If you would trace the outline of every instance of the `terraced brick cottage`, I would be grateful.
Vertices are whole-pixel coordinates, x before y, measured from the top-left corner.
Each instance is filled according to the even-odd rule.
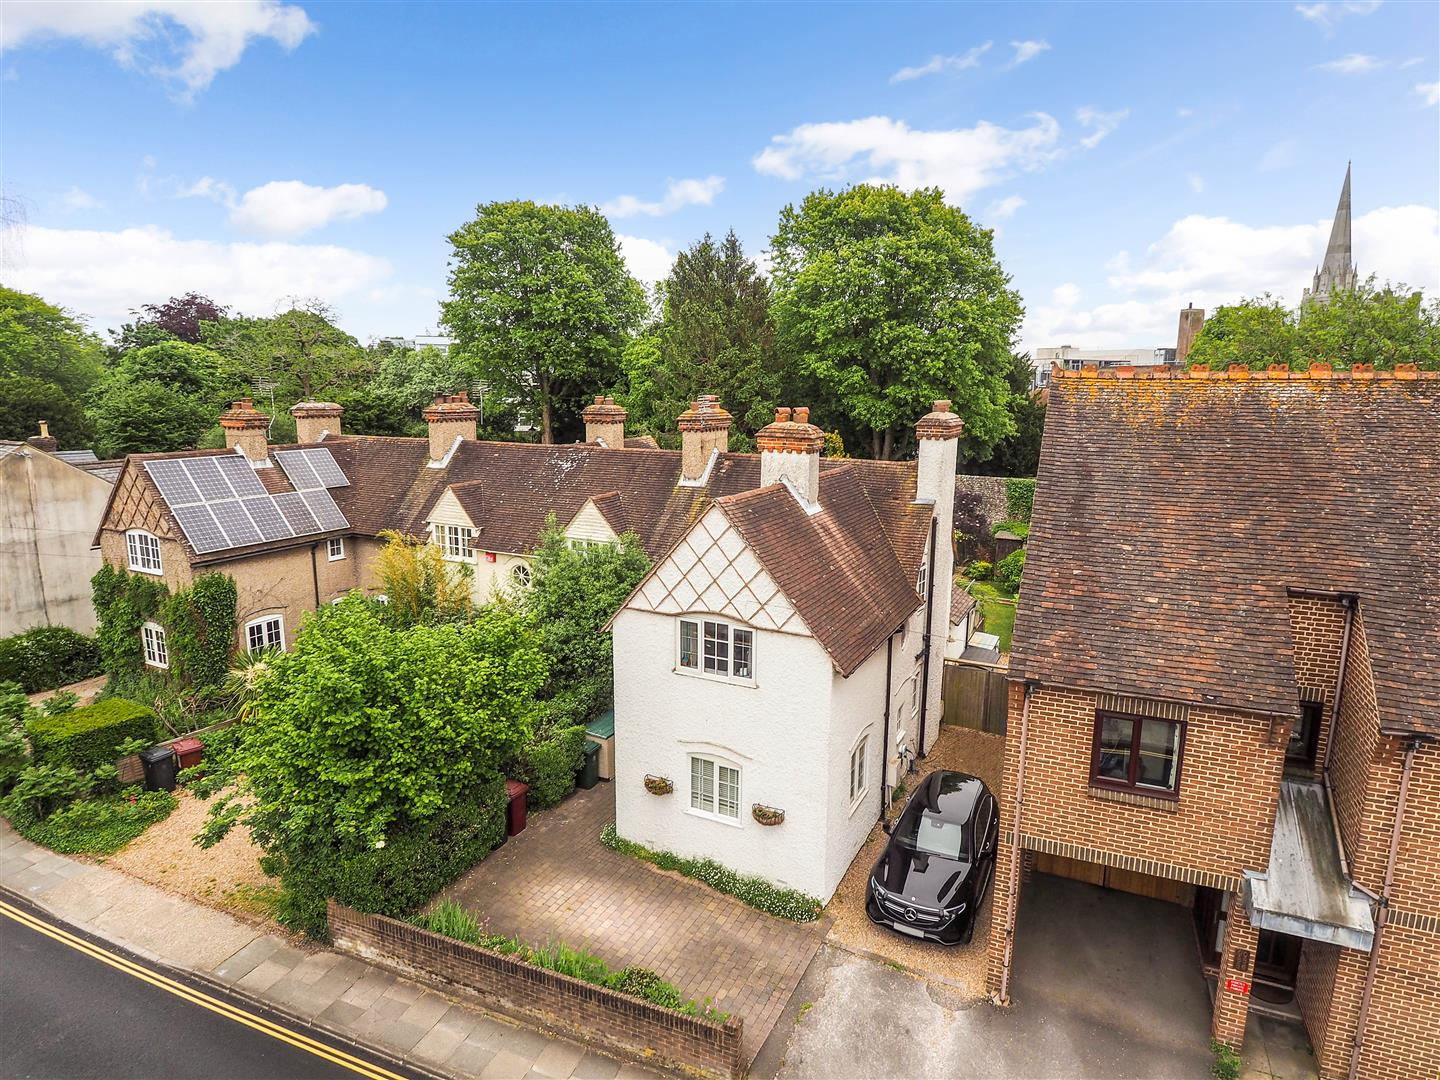
[[[1004,1000],[1010,994],[1017,910],[1025,903],[1025,867],[1166,899],[1192,908],[1202,966],[1214,981],[1214,1037],[1240,1047],[1252,1002],[1293,992],[1323,1077],[1418,1078],[1440,1073],[1440,536],[1440,376],[1407,368],[1337,372],[1318,365],[1307,372],[1054,371],[1012,658],[1000,857],[988,972],[991,990]]]
[[[868,833],[904,764],[938,735],[943,654],[948,635],[953,561],[950,539],[960,421],[943,401],[917,424],[917,462],[821,461],[822,434],[803,409],[785,410],[757,434],[759,477],[713,500],[645,578],[614,619],[617,830],[625,839],[709,859],[828,900]]]

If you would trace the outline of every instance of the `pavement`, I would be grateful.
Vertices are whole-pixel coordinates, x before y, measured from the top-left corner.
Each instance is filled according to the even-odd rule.
[[[529,827],[440,893],[475,912],[491,931],[538,944],[553,941],[589,950],[616,969],[633,964],[654,970],[694,1001],[710,998],[718,1008],[744,1018],[742,1046],[748,1061],[766,1040],[822,941],[824,924],[796,924],[764,914],[707,887],[605,847],[599,840],[603,826],[614,820],[614,788],[604,782],[531,819]]]
[[[26,841],[0,819],[0,889],[19,895],[61,922],[109,942],[151,964],[188,975],[276,1012],[297,1028],[313,1030],[439,1076],[496,1078],[595,1078],[655,1077],[653,1072],[613,1060],[575,1043],[543,1035],[331,950],[292,939],[184,899],[100,865],[61,856]],[[8,1024],[15,1003],[6,995],[2,1008]],[[172,1075],[169,1071],[136,1075]]]

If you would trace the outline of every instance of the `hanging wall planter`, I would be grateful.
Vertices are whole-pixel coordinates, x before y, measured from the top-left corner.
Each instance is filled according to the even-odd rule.
[[[644,785],[646,790],[653,795],[661,796],[671,794],[675,788],[672,781],[666,778],[647,774],[644,778]]]
[[[752,805],[752,815],[759,824],[767,826],[777,826],[783,823],[785,816],[785,810],[762,805],[757,803]]]

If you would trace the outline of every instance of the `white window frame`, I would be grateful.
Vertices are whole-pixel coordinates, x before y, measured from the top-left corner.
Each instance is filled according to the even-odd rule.
[[[476,532],[472,527],[452,524],[438,523],[433,526],[435,545],[439,547],[445,561],[476,562],[476,552],[470,544]]]
[[[859,737],[852,747],[849,760],[849,781],[850,803],[852,809],[862,801],[868,793],[869,772],[868,765],[868,749],[869,729],[867,728]]]
[[[248,621],[245,626],[246,653],[253,654],[272,649],[286,651],[283,614],[269,614]],[[256,628],[260,628],[263,635],[261,643],[257,646],[253,640],[251,631]],[[274,634],[272,636],[270,624],[274,623]],[[278,635],[276,640],[270,640],[274,635]]]
[[[734,684],[756,686],[755,667],[756,633],[753,628],[733,621],[705,614],[687,614],[676,619],[674,672]],[[746,674],[736,674],[736,652],[741,649],[745,650],[748,666]],[[687,664],[684,644],[687,627],[693,628],[694,648]]]
[[[327,540],[327,550],[328,560],[332,562],[344,560],[346,556],[344,537],[332,537]]]
[[[132,571],[158,576],[163,574],[163,563],[160,546],[159,538],[145,530],[134,529],[125,531],[128,568]]]
[[[529,588],[533,581],[533,570],[527,561],[521,560],[511,565],[507,572],[511,584],[515,587],[523,589]]]
[[[923,552],[917,576],[916,591],[923,603],[928,601],[927,592],[929,568],[930,544],[928,538]]]
[[[145,666],[160,669],[168,669],[168,641],[166,632],[164,627],[152,621],[145,621],[141,628],[143,658]]]
[[[741,823],[740,811],[742,804],[743,779],[741,767],[736,763],[707,754],[690,753],[689,758],[690,797],[687,813],[738,827]],[[733,813],[726,813],[721,805],[722,787],[725,783],[733,786]],[[733,778],[724,776],[725,771],[733,774]],[[696,787],[697,775],[701,785]]]

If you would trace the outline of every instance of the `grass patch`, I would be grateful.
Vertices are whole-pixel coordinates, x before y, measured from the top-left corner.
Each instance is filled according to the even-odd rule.
[[[616,972],[602,959],[585,950],[554,943],[539,947],[528,946],[517,938],[487,933],[470,912],[453,901],[443,900],[429,913],[411,917],[408,921],[422,929],[510,956],[537,967],[567,975],[588,983],[636,996],[681,1014],[723,1023],[729,1014],[714,1008],[709,998],[700,1003],[685,999],[676,987],[648,969],[630,966]]]
[[[609,822],[602,831],[601,842],[609,848],[701,882],[718,891],[733,896],[753,908],[775,916],[797,922],[811,922],[819,917],[822,907],[820,900],[799,891],[778,886],[759,877],[741,874],[712,860],[682,857],[667,851],[654,851],[640,844],[619,837],[614,824]]]
[[[155,823],[169,816],[177,806],[175,795],[165,791],[140,792],[136,787],[111,796],[79,800],[39,820],[28,806],[9,806],[11,824],[24,838],[62,854],[108,855],[115,853]]]
[[[969,592],[974,596],[981,611],[984,632],[996,635],[1000,639],[999,648],[1001,652],[1010,652],[1016,609],[1012,595],[994,583],[985,581],[972,581]]]

